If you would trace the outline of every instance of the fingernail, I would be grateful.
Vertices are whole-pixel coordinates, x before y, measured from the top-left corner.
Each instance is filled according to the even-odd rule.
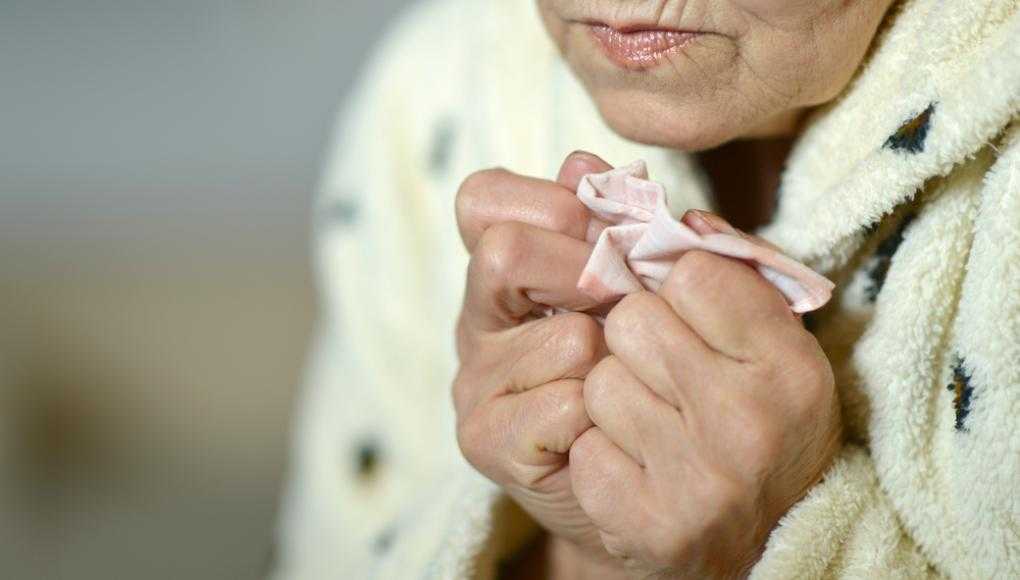
[[[695,209],[688,212],[694,215],[700,222],[705,224],[714,231],[721,233],[725,233],[738,236],[743,235],[739,231],[729,224],[727,221],[715,214]]]
[[[689,209],[684,214],[681,219],[681,222],[687,225],[696,231],[704,231],[708,230],[715,231],[715,229],[697,210]]]

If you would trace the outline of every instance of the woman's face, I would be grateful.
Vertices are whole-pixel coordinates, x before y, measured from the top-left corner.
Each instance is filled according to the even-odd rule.
[[[637,141],[688,150],[706,149],[736,138],[790,133],[801,110],[831,100],[845,87],[862,60],[892,0],[537,0],[545,25],[571,67],[575,70],[610,126],[621,135]]]

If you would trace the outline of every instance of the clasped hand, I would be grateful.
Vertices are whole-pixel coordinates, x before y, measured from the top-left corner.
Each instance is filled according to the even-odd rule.
[[[487,170],[468,177],[457,195],[457,218],[463,241],[471,255],[463,307],[457,328],[457,347],[461,365],[453,387],[460,449],[471,464],[501,487],[555,539],[571,545],[576,569],[598,570],[606,576],[657,575],[684,578],[726,578],[742,576],[754,565],[781,516],[817,482],[839,448],[841,428],[831,366],[816,341],[789,308],[781,294],[749,266],[737,260],[695,250],[682,255],[659,291],[630,294],[610,310],[603,327],[583,311],[597,306],[575,286],[592,248],[585,238],[592,218],[574,194],[581,176],[611,168],[593,154],[575,153],[566,159],[556,182],[521,176],[502,170]],[[726,222],[710,214],[689,211],[683,222],[701,233],[733,230]],[[539,318],[535,312],[550,305],[574,312]]]

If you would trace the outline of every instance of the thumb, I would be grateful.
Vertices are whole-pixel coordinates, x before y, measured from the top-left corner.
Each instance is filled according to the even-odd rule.
[[[592,173],[600,173],[611,170],[613,167],[595,154],[579,150],[572,153],[566,157],[560,169],[556,180],[558,184],[576,193],[577,188],[582,177]]]

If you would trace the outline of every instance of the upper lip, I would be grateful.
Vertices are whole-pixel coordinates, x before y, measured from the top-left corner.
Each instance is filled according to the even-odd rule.
[[[659,31],[668,32],[691,33],[700,33],[705,31],[699,30],[693,30],[676,27],[665,27],[658,23],[632,22],[617,23],[604,21],[595,19],[590,19],[581,21],[587,25],[598,26],[605,26],[623,33],[652,32]]]

